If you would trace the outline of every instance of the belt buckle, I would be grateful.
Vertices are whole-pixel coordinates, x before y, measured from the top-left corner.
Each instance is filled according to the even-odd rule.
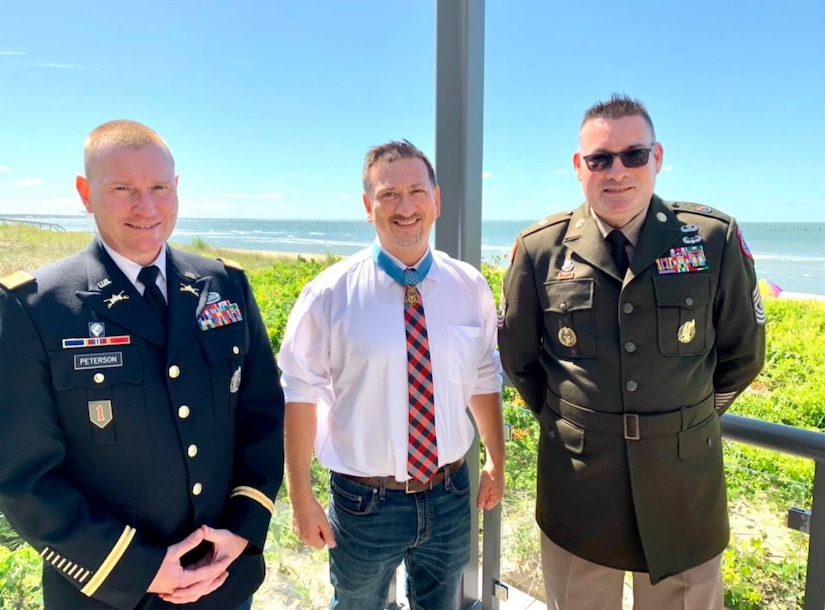
[[[639,414],[625,414],[623,414],[624,436],[625,440],[640,440],[640,429]]]
[[[427,488],[425,485],[411,478],[408,478],[405,483],[405,494],[412,494],[419,493],[426,490]],[[411,484],[416,485],[421,485],[416,489],[411,489],[410,486]]]

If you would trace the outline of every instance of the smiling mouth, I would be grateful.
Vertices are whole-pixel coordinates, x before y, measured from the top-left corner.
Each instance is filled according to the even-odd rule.
[[[404,227],[413,226],[420,220],[417,216],[412,218],[396,218],[392,221],[397,225]]]
[[[159,221],[158,222],[146,224],[144,223],[137,224],[139,223],[127,223],[125,224],[131,228],[142,230],[152,229],[160,225]]]
[[[608,193],[619,194],[624,193],[630,191],[634,187],[626,186],[620,187],[607,187],[602,190]]]

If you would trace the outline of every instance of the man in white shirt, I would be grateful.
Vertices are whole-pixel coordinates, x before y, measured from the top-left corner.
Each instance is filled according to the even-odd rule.
[[[463,458],[475,438],[468,405],[486,448],[486,462],[481,473],[477,504],[479,510],[493,508],[504,495],[504,472],[500,364],[496,347],[496,313],[489,286],[476,268],[429,248],[430,231],[440,212],[440,194],[433,167],[424,154],[406,140],[377,146],[367,152],[363,174],[363,199],[368,221],[375,225],[378,240],[372,246],[327,269],[305,287],[290,316],[279,358],[286,398],[285,437],[288,485],[294,513],[294,528],[303,541],[316,548],[329,547],[333,610],[382,610],[395,569],[404,560],[408,576],[406,593],[412,610],[453,610],[458,607],[460,575],[469,561],[470,521],[469,472]],[[329,517],[311,490],[310,469],[313,447],[320,463],[332,471]]]

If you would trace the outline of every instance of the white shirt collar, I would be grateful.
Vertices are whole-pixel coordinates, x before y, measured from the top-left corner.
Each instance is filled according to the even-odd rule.
[[[116,251],[112,248],[100,237],[102,245],[120,270],[124,273],[131,283],[137,287],[137,277],[143,266],[127,258]],[[167,278],[166,273],[167,250],[165,243],[156,259],[149,265],[154,265],[158,267],[160,271],[158,278],[161,280],[161,287],[165,286]]]

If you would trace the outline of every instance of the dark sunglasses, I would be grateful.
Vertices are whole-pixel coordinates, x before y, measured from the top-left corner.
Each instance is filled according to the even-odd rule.
[[[590,171],[599,172],[609,170],[612,166],[615,158],[619,157],[625,168],[640,168],[648,163],[650,154],[653,148],[633,148],[624,150],[616,153],[612,152],[605,152],[584,156],[582,158]]]

